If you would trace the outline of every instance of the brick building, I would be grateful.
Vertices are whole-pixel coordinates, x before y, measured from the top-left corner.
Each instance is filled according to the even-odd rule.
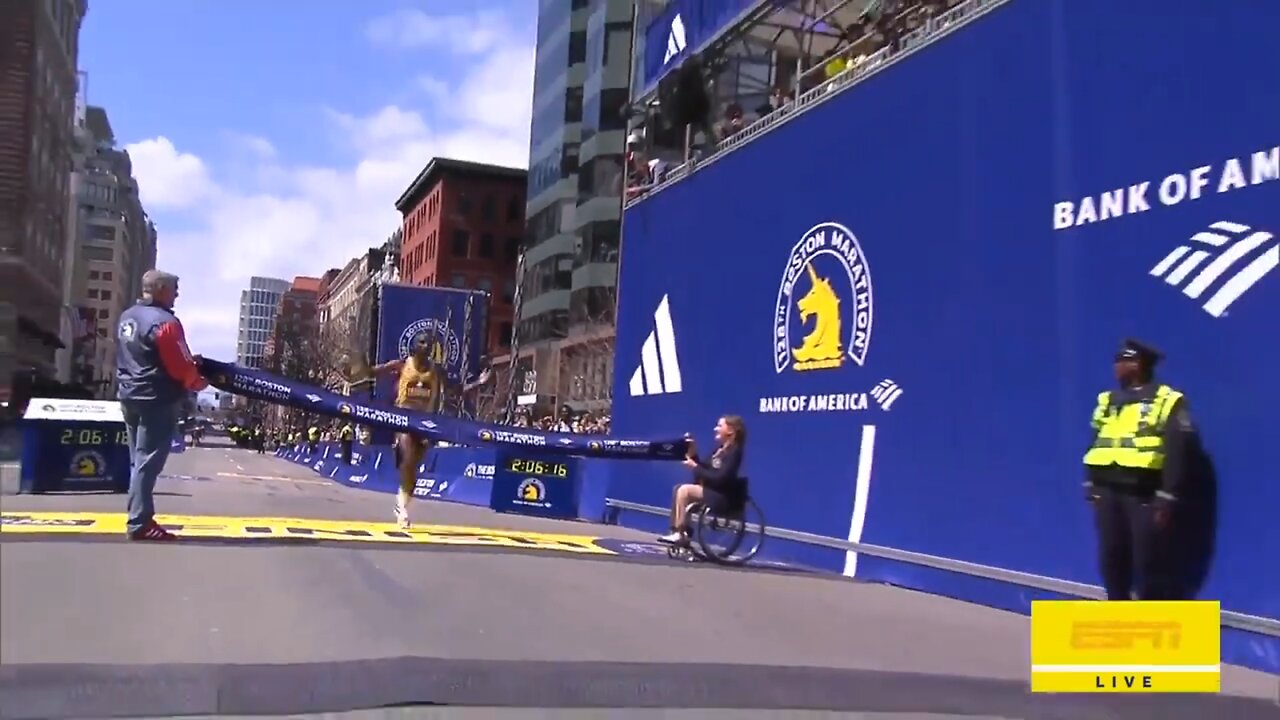
[[[88,6],[85,0],[0,1],[0,116],[0,394],[6,393],[13,370],[25,367],[51,377],[55,371],[55,350],[63,344],[58,337],[61,323],[62,290],[60,283],[68,257],[66,246],[72,154],[75,143],[73,125],[76,112],[78,42],[81,23]]]
[[[403,218],[399,268],[400,282],[419,286],[479,289],[490,293],[490,336],[486,345],[489,356],[503,355],[510,346],[517,261],[523,237],[527,171],[520,169],[434,157],[395,203]]]
[[[318,326],[317,303],[323,282],[321,278],[299,276],[294,278],[290,287],[281,296],[276,316],[276,327],[278,332],[293,336],[309,338],[316,333]]]

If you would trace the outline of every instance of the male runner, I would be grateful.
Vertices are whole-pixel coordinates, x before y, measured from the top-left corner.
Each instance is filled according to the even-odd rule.
[[[446,372],[443,366],[443,347],[428,335],[424,334],[415,339],[409,357],[390,361],[370,368],[374,374],[398,373],[395,407],[434,414],[440,411],[445,392]],[[399,527],[406,530],[410,527],[408,508],[416,481],[417,469],[432,444],[430,440],[407,433],[397,433],[396,456],[400,480],[395,515]],[[464,393],[487,382],[490,373],[486,369],[476,381],[463,387]]]

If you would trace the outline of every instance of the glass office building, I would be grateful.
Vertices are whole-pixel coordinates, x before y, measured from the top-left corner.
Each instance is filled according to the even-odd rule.
[[[281,297],[290,288],[291,283],[287,280],[254,276],[250,280],[250,287],[241,293],[236,359],[236,363],[244,367],[258,368],[262,366],[267,340],[273,330]]]
[[[538,343],[568,337],[576,326],[612,325],[621,219],[622,183],[626,133],[625,112],[629,97],[633,8],[630,0],[542,0],[539,9],[528,189],[525,271],[520,326],[522,343]]]

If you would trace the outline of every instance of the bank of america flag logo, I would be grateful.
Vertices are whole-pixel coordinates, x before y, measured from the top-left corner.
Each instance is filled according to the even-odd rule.
[[[640,363],[629,380],[629,394],[633,397],[647,395],[671,394],[682,392],[682,379],[668,296],[664,295],[654,314],[654,327],[642,345]]]
[[[1163,279],[1166,284],[1180,288],[1186,297],[1196,300],[1206,298],[1201,307],[1213,317],[1221,317],[1233,303],[1280,265],[1280,244],[1271,233],[1255,229],[1239,223],[1224,220],[1212,223],[1209,228],[1192,236],[1189,244],[1176,248],[1149,271],[1151,276]]]

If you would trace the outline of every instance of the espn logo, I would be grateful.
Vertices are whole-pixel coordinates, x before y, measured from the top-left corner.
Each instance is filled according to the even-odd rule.
[[[1151,276],[1163,279],[1166,284],[1180,288],[1186,297],[1198,300],[1213,288],[1201,307],[1212,316],[1221,317],[1229,307],[1280,264],[1280,245],[1269,232],[1253,229],[1245,225],[1225,220],[1212,223],[1208,230],[1199,232],[1190,238],[1192,243],[1175,249],[1148,272]]]
[[[1032,606],[1031,639],[1032,692],[1087,692],[1100,693],[1219,692],[1221,683],[1220,636],[1220,603],[1207,601],[1179,601],[1161,602],[1033,601]]]

